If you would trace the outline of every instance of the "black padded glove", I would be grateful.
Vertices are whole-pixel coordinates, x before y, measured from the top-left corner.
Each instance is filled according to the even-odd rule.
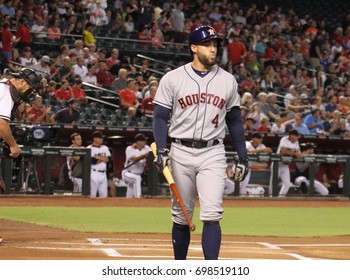
[[[240,182],[242,182],[246,177],[248,173],[249,169],[248,159],[249,158],[245,157],[239,161],[241,162],[239,163],[238,163],[234,166],[233,171],[233,180]]]
[[[160,173],[161,172],[162,172],[164,168],[164,167],[169,166],[170,162],[169,155],[168,156],[170,150],[162,148],[164,149],[157,149],[157,155],[154,160],[154,164]]]

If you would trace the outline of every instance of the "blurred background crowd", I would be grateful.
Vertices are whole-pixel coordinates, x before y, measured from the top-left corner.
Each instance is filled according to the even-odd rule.
[[[242,99],[242,112],[245,122],[246,132],[275,133],[285,133],[294,128],[301,134],[317,134],[350,136],[350,14],[347,10],[346,1],[319,2],[313,1],[278,1],[267,0],[254,3],[250,1],[164,1],[132,0],[126,1],[88,0],[81,1],[29,0],[2,0],[0,6],[1,20],[1,77],[9,78],[22,67],[32,67],[42,73],[47,85],[41,97],[37,97],[31,104],[22,104],[15,113],[15,121],[35,123],[95,123],[99,124],[150,127],[153,110],[152,100],[157,90],[159,80],[165,73],[182,64],[191,60],[187,42],[189,33],[198,26],[211,24],[224,39],[220,48],[218,64],[237,78]]]

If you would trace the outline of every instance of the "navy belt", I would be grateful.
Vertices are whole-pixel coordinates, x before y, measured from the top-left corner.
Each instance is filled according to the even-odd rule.
[[[172,141],[176,143],[180,144],[184,146],[199,149],[214,146],[220,143],[220,141],[216,139],[211,141],[193,141],[177,139],[173,139]]]
[[[92,169],[92,170],[98,172],[103,173],[107,170],[100,170]]]

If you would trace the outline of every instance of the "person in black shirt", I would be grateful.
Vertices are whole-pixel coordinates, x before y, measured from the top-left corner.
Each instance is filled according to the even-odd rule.
[[[74,124],[78,122],[80,117],[80,113],[77,108],[78,104],[76,100],[74,99],[70,99],[68,102],[69,106],[70,107],[66,108],[60,110],[51,117],[52,124],[53,123],[57,123]]]

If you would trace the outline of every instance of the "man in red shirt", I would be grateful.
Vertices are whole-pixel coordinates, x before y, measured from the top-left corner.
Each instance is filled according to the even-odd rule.
[[[135,90],[136,86],[136,82],[134,79],[130,78],[128,79],[127,80],[127,88],[120,91],[119,93],[120,99],[120,103],[123,109],[127,111],[130,116],[135,116],[137,112],[137,110],[140,104],[137,98]]]
[[[240,41],[240,36],[236,35],[237,34],[232,33],[233,40],[232,42],[228,44],[227,48],[228,52],[228,57],[231,62],[232,62],[232,66],[239,65],[243,60],[246,54],[246,48],[244,44]]]
[[[12,55],[12,42],[14,42],[13,36],[11,32],[7,29],[9,29],[9,24],[8,22],[4,22],[3,24],[2,37],[2,47],[1,51],[3,55],[6,59],[10,59]]]
[[[61,87],[57,90],[55,92],[55,96],[57,101],[60,102],[65,100],[69,100],[74,97],[73,96],[72,90],[69,84],[68,80],[64,79],[61,82]]]
[[[24,18],[20,18],[18,22],[18,27],[16,33],[16,38],[19,40],[16,46],[18,48],[23,50],[25,47],[29,47],[31,43],[31,35],[29,30],[26,25],[27,23],[27,22]]]
[[[33,104],[33,106],[29,109],[28,110],[27,115],[28,113],[28,118],[30,122],[35,123],[49,122],[48,112],[46,108],[43,106],[42,102],[42,98],[39,96],[37,96],[34,101]]]
[[[99,69],[97,73],[96,72],[97,81],[98,85],[99,85],[107,89],[111,89],[112,91],[113,87],[115,78],[114,77],[107,69],[107,65],[105,60],[100,60],[98,63]]]
[[[85,95],[85,91],[82,88],[82,80],[79,78],[78,77],[75,81],[73,86],[72,87],[72,92],[74,96],[74,99],[78,101],[79,102],[83,103],[87,103],[87,99]]]

